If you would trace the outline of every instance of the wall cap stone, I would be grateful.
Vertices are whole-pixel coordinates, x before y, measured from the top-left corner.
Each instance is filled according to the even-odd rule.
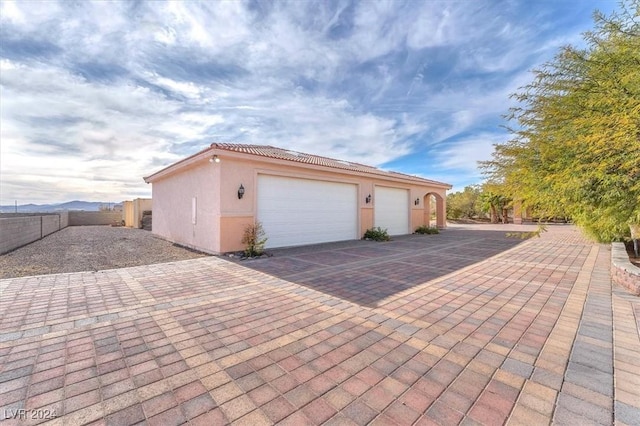
[[[640,276],[640,268],[631,263],[627,252],[624,243],[620,242],[612,242],[612,261],[613,265],[628,272],[635,274]]]
[[[612,277],[613,281],[623,286],[636,295],[640,295],[640,268],[631,263],[627,252],[624,243],[620,242],[613,242],[612,245],[611,257],[612,269]],[[629,282],[618,275],[620,274],[625,275],[633,281]]]

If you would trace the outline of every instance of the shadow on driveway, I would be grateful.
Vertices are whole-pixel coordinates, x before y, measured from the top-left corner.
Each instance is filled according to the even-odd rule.
[[[481,261],[507,250],[523,242],[519,239],[506,237],[506,231],[455,229],[447,229],[436,235],[410,235],[395,237],[391,242],[379,242],[359,240],[282,249],[267,250],[272,257],[241,262],[243,266],[341,298],[363,306],[374,307],[382,300],[392,295]]]

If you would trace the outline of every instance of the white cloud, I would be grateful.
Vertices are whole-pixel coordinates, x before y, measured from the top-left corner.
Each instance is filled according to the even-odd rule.
[[[41,2],[36,6],[32,4],[25,4],[21,2],[9,0],[0,3],[0,22],[9,23],[16,25],[29,32],[37,30],[45,23],[50,21],[52,16],[55,16],[61,12],[60,4],[56,2]]]
[[[468,175],[476,176],[480,176],[477,166],[478,161],[485,161],[491,159],[491,155],[493,151],[493,145],[506,142],[508,136],[497,133],[479,133],[472,136],[461,138],[442,147],[436,151],[434,151],[436,160],[440,169],[453,169],[459,172],[461,171]]]
[[[2,203],[17,198],[40,202],[71,197],[115,201],[149,190],[140,178],[215,141],[268,144],[375,165],[384,164],[424,146],[439,149],[439,164],[476,176],[475,160],[486,157],[498,136],[489,129],[508,108],[508,95],[531,78],[522,68],[547,57],[565,40],[573,41],[579,31],[553,32],[553,13],[527,13],[530,7],[517,1],[494,4],[486,2],[339,2],[256,2],[253,9],[243,2],[37,2],[0,2],[0,25],[4,56],[0,63]],[[427,161],[423,174],[427,177],[432,169]],[[543,39],[536,33],[541,27],[546,33]],[[538,7],[552,9],[550,3]]]
[[[159,76],[154,73],[149,73],[145,76],[147,80],[176,94],[184,96],[193,99],[197,99],[201,97],[203,92],[203,89],[191,82],[181,82],[168,78]]]
[[[3,198],[18,197],[5,189],[11,183],[19,193],[32,191],[34,176],[42,188],[56,186],[78,192],[83,186],[88,198],[94,198],[93,194],[109,194],[112,202],[128,195],[126,184],[141,184],[141,177],[151,166],[149,153],[166,151],[173,141],[160,135],[148,134],[149,129],[159,128],[178,110],[179,105],[160,98],[147,89],[124,84],[108,87],[83,81],[61,70],[45,67],[41,68],[19,67],[5,61],[2,68],[3,103],[1,121]],[[49,191],[42,193],[48,198]],[[42,196],[37,201],[46,201]]]

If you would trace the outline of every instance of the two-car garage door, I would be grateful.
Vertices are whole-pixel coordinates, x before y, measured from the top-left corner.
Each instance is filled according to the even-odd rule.
[[[258,175],[257,206],[258,219],[262,224],[268,239],[265,247],[282,247],[336,241],[358,239],[357,185],[353,184],[267,175]]]
[[[267,175],[258,175],[257,208],[257,216],[262,225],[268,238],[266,246],[271,248],[356,239],[360,238],[358,230],[358,188],[355,184]],[[374,202],[374,224],[386,229],[390,235],[400,235],[409,233],[409,191],[405,189],[376,186]]]

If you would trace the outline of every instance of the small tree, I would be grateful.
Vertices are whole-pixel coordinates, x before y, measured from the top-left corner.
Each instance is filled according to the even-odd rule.
[[[508,213],[511,207],[512,199],[505,194],[506,190],[505,186],[499,182],[491,181],[486,181],[481,188],[482,191],[479,196],[479,202],[483,211],[490,213],[491,223],[508,223]]]
[[[245,245],[244,253],[246,257],[253,257],[262,255],[264,252],[264,246],[268,238],[265,237],[265,233],[260,222],[257,221],[252,224],[246,226],[244,232],[243,237],[241,242]]]
[[[500,203],[500,196],[494,193],[490,192],[483,192],[480,196],[481,208],[485,211],[490,213],[491,223],[498,223],[498,210]]]
[[[447,196],[447,217],[451,219],[467,218],[471,219],[478,215],[480,211],[479,201],[478,201],[481,191],[480,187],[477,185],[471,185],[465,187],[463,191],[449,194]]]

